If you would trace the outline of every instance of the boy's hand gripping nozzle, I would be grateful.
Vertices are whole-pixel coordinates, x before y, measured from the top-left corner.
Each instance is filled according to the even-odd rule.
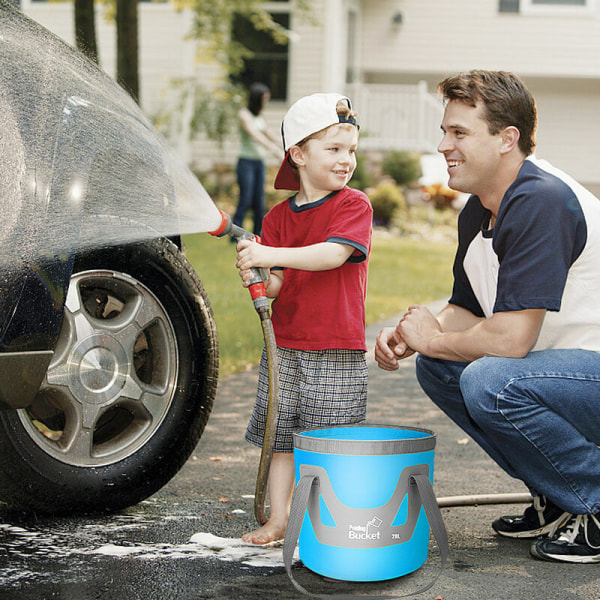
[[[252,276],[248,286],[255,308],[259,312],[269,309],[269,304],[266,289],[264,284],[269,278],[268,272],[262,268],[251,268]],[[234,224],[228,214],[220,210],[222,221],[218,228],[208,233],[217,237],[223,237],[228,235],[233,239],[237,241],[244,240],[253,240],[260,243],[260,237]]]

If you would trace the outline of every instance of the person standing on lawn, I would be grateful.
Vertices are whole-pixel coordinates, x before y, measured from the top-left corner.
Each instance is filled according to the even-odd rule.
[[[398,369],[398,361],[416,352],[417,378],[428,396],[509,474],[525,482],[534,499],[523,515],[500,517],[491,525],[500,536],[534,539],[529,550],[534,557],[546,560],[585,563],[600,562],[600,301],[600,201],[570,177],[532,155],[537,118],[535,100],[520,79],[512,73],[476,70],[445,79],[438,87],[445,101],[440,150],[447,160],[450,188],[472,194],[458,220],[459,243],[454,265],[454,286],[448,305],[435,317],[425,306],[411,306],[395,328],[381,330],[374,353],[381,369]]]
[[[253,212],[253,233],[260,235],[265,211],[264,184],[266,168],[265,159],[268,151],[281,158],[282,154],[278,141],[268,128],[262,113],[270,99],[270,90],[266,85],[257,82],[252,84],[249,89],[247,106],[241,109],[238,114],[240,137],[240,148],[236,170],[237,179],[239,190],[239,199],[237,208],[233,217],[233,223],[242,227],[245,216],[250,208]]]
[[[372,208],[366,194],[347,187],[356,166],[356,153],[359,132],[355,114],[347,97],[336,94],[314,94],[302,98],[292,105],[284,118],[282,132],[286,154],[274,184],[277,189],[298,190],[294,196],[270,209],[263,222],[262,243],[241,240],[237,245],[240,274],[246,286],[250,267],[271,269],[266,291],[272,299],[272,317],[279,363],[279,413],[269,478],[270,517],[262,527],[243,536],[244,542],[263,544],[284,538],[295,480],[292,434],[293,430],[362,422],[366,416],[367,380],[365,325],[365,307],[368,261],[371,246]],[[265,431],[268,393],[268,373],[266,355],[263,351],[255,406],[245,438],[255,445],[262,446]]]

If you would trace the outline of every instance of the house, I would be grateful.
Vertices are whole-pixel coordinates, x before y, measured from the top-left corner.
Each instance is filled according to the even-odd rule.
[[[441,136],[439,128],[442,108],[435,94],[436,85],[445,75],[475,68],[511,70],[521,75],[537,99],[539,117],[537,154],[565,170],[596,193],[600,193],[600,100],[600,4],[599,0],[353,0],[313,0],[310,20],[293,13],[294,0],[278,0],[264,4],[291,33],[288,46],[270,54],[266,48],[258,65],[277,89],[265,115],[272,129],[277,131],[286,108],[298,97],[317,91],[338,91],[347,93],[353,100],[361,120],[361,150],[380,151],[399,149],[434,152]],[[196,42],[185,38],[193,21],[190,11],[177,12],[169,2],[144,2],[140,3],[141,103],[150,116],[165,102],[172,77],[196,77],[209,83],[217,74],[214,66],[196,62]],[[14,0],[29,15],[73,43],[72,4],[39,0]],[[217,149],[214,143],[198,135],[190,145],[183,136],[179,140],[179,149],[197,169],[208,169],[214,159],[234,164],[237,145],[235,137]],[[114,27],[103,19],[99,8],[98,26],[101,65],[111,74],[115,60]]]

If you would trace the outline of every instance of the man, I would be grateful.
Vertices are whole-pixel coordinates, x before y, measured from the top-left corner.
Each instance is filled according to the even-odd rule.
[[[411,306],[396,328],[386,328],[379,334],[374,355],[381,369],[397,370],[399,360],[418,352],[416,364],[418,381],[430,398],[478,443],[508,473],[526,483],[534,500],[522,516],[500,517],[491,525],[500,536],[532,538],[531,553],[537,558],[569,562],[600,562],[600,309],[600,201],[566,175],[532,156],[537,118],[534,98],[516,75],[503,72],[473,71],[443,80],[439,87],[445,103],[440,150],[447,160],[450,188],[472,194],[458,219],[459,242],[454,265],[454,286],[448,305],[435,317],[423,306]]]

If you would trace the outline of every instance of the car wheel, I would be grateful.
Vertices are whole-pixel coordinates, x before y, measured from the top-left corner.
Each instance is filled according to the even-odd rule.
[[[136,503],[160,489],[183,465],[200,439],[211,410],[218,380],[218,351],[214,318],[202,283],[177,246],[165,238],[160,238],[124,246],[91,250],[77,258],[67,296],[63,325],[47,375],[32,405],[25,409],[0,413],[0,498],[14,508],[47,513],[113,511]]]

